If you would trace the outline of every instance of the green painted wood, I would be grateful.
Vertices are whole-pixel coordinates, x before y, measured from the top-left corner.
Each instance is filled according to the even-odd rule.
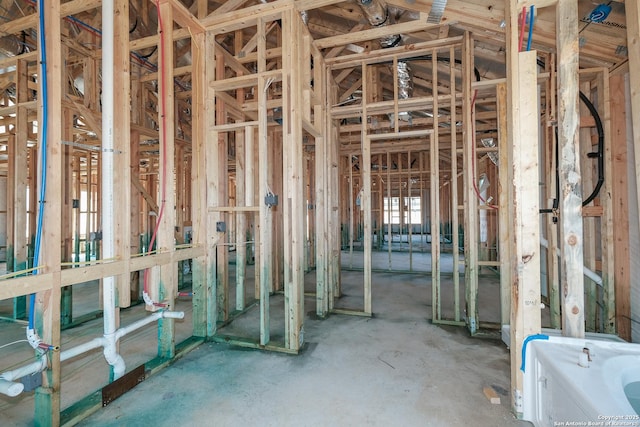
[[[73,293],[72,286],[66,286],[62,288],[61,293],[62,297],[61,302],[61,327],[65,327],[73,322]]]
[[[162,358],[169,359],[173,358],[175,355],[175,319],[169,318],[162,318],[158,320],[158,356]],[[165,301],[165,284],[161,279],[160,284],[160,292],[159,301]]]
[[[60,423],[62,427],[75,425],[79,422],[102,408],[102,393],[100,389],[62,411],[60,415]]]
[[[54,425],[54,421],[52,417],[53,411],[53,398],[54,394],[52,389],[43,387],[38,387],[35,392],[35,408],[34,425],[37,427],[50,427]]]
[[[300,349],[297,350],[288,348],[282,345],[271,342],[265,345],[261,345],[257,339],[254,339],[229,335],[216,335],[212,337],[212,342],[223,343],[233,345],[240,347],[277,352],[295,355],[299,354]]]

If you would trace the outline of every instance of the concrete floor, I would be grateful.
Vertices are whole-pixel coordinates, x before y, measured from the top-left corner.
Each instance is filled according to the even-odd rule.
[[[482,335],[486,338],[470,338],[464,328],[431,325],[431,286],[429,274],[377,273],[372,276],[374,319],[335,315],[323,320],[315,318],[315,299],[310,295],[305,302],[305,349],[298,357],[245,349],[223,344],[206,343],[81,423],[87,426],[189,425],[208,426],[246,425],[301,426],[335,425],[515,426],[528,424],[514,419],[509,408],[509,353],[493,331]],[[106,385],[108,369],[99,350],[62,364],[62,408]],[[121,350],[129,370],[153,358],[157,344],[157,329],[151,325],[123,339]],[[33,391],[16,398],[0,397],[0,426],[23,426],[33,424]],[[343,295],[335,304],[340,307],[362,308],[362,271],[342,271]],[[498,277],[481,280],[481,321],[499,321]],[[226,334],[257,338],[259,308],[255,307],[218,332]],[[101,334],[102,320],[98,319],[63,332],[63,347],[67,348]],[[1,370],[10,369],[33,359],[26,343],[0,349]],[[282,341],[284,330],[284,297],[277,293],[270,298],[272,343]],[[74,310],[96,309],[96,284],[74,287]],[[0,344],[24,338],[24,325],[3,322],[0,326]],[[190,301],[180,300],[176,308],[185,311],[186,319],[176,323],[177,343],[190,336]],[[142,306],[122,311],[122,324],[126,325],[146,314]],[[491,405],[483,393],[483,387],[492,387],[501,395],[502,405]],[[315,272],[306,274],[306,292],[314,292]],[[394,267],[402,265],[404,256],[394,254]],[[234,268],[230,268],[232,292]],[[247,299],[254,290],[247,286]],[[442,281],[446,290],[450,280]],[[450,305],[444,296],[443,307]]]
[[[243,349],[225,344],[206,343],[81,423],[85,426],[186,425],[211,426],[257,425],[264,426],[501,426],[520,426],[529,424],[514,419],[509,408],[509,353],[498,338],[470,338],[464,328],[430,325],[430,286],[423,276],[376,273],[374,277],[374,319],[334,315],[322,321],[314,316],[312,297],[305,301],[310,310],[305,319],[305,338],[308,345],[301,355],[295,356]],[[359,273],[343,272],[344,293],[358,293]],[[483,394],[483,387],[493,387],[501,395],[502,405],[492,405]],[[257,318],[257,309],[245,314],[247,319]]]

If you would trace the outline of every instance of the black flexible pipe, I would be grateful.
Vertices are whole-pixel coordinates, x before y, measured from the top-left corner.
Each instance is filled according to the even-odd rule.
[[[586,96],[586,95],[581,92],[579,92],[580,98],[589,110],[595,121],[596,127],[598,134],[598,151],[594,153],[593,152],[588,154],[589,158],[597,157],[598,165],[598,180],[592,192],[587,199],[583,201],[582,206],[585,206],[592,201],[598,194],[604,182],[604,132],[601,119],[597,111],[594,106]]]
[[[598,180],[591,194],[582,202],[582,206],[585,206],[595,199],[599,193],[604,182],[604,131],[601,119],[597,110],[593,104],[581,90],[578,97],[585,105],[594,119],[598,136],[598,147],[597,152],[588,153],[589,158],[597,157],[598,161]],[[558,208],[560,195],[558,166],[559,154],[557,128],[556,129],[556,148],[555,152],[556,160],[556,197],[553,202],[553,209],[541,209],[539,213],[548,213],[553,212]],[[545,68],[545,63],[541,59],[537,59],[538,66]]]
[[[143,59],[147,59],[151,57],[156,51],[157,50],[157,46],[154,46],[150,53],[145,55],[139,55],[139,57]]]

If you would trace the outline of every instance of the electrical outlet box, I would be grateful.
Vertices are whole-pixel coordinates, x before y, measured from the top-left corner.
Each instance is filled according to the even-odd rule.
[[[226,232],[226,223],[223,221],[219,221],[217,222],[216,223],[216,231],[219,232]]]
[[[265,197],[265,204],[268,206],[277,206],[278,204],[278,195],[272,194],[267,194]]]
[[[24,386],[24,391],[27,392],[32,391],[41,386],[42,386],[42,373],[36,373],[31,375],[27,375],[21,378],[20,377],[20,381]]]

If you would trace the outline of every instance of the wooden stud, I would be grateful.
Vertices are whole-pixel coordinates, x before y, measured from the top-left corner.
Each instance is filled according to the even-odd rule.
[[[316,265],[316,313],[320,318],[328,315],[330,303],[330,291],[331,287],[330,270],[331,248],[329,235],[331,231],[330,224],[330,211],[331,201],[327,198],[330,191],[329,184],[331,168],[328,144],[331,140],[326,118],[326,109],[323,103],[315,106],[314,114],[318,127],[322,129],[322,136],[315,139],[314,165],[315,169],[315,198],[314,213],[315,217]],[[325,78],[326,72],[321,55],[317,54],[314,57],[314,68],[316,72],[314,79],[316,90],[322,91],[320,98],[325,101],[327,97],[327,91]]]
[[[452,238],[453,274],[454,312],[454,321],[460,322],[460,280],[459,267],[460,263],[459,258],[459,215],[458,206],[459,200],[458,187],[458,157],[457,153],[458,141],[458,132],[453,130],[457,126],[456,103],[455,97],[451,97],[450,106],[451,142],[450,148],[451,164],[451,173],[450,177],[451,187],[451,197],[450,201]],[[456,85],[455,72],[453,71],[454,63],[450,63],[450,83],[451,93],[457,93],[459,90]],[[453,47],[449,54],[454,56]]]
[[[28,161],[27,157],[28,151],[27,147],[29,134],[28,129],[28,109],[18,106],[16,111],[15,134],[13,144],[9,143],[9,153],[10,162],[8,174],[8,193],[11,197],[7,206],[9,212],[7,224],[11,229],[7,241],[12,247],[7,248],[7,271],[19,271],[27,268],[28,258],[27,242],[24,237],[27,217],[27,202],[24,192],[28,184]],[[16,67],[16,94],[19,105],[28,100],[28,64],[24,61],[18,61]],[[14,299],[13,316],[18,319],[25,318],[27,313],[26,297],[18,297]],[[30,173],[35,174],[35,169]]]
[[[160,4],[159,14],[163,22],[162,32],[160,36],[164,45],[164,49],[159,49],[161,66],[164,70],[164,76],[159,85],[163,86],[159,111],[163,128],[160,133],[160,144],[164,146],[160,153],[159,178],[159,203],[162,214],[158,230],[157,241],[158,252],[175,252],[175,227],[176,217],[174,208],[175,204],[175,194],[173,190],[175,183],[174,171],[175,159],[175,129],[173,69],[174,60],[173,27],[173,10],[170,4]],[[174,300],[177,294],[177,264],[173,263],[160,265],[159,282],[151,284],[157,287],[156,293],[152,293],[153,298],[166,304],[170,308],[174,308]],[[175,354],[175,328],[174,319],[159,319],[158,357],[173,358]]]
[[[430,224],[431,234],[431,261],[432,269],[431,273],[432,281],[432,319],[437,320],[442,320],[441,301],[442,301],[441,284],[440,247],[440,203],[439,190],[440,186],[439,151],[437,140],[437,133],[435,130],[430,140],[429,154],[430,158],[429,164],[430,170],[430,215],[431,219]],[[434,117],[438,115],[437,111],[434,107]]]
[[[129,35],[129,2],[125,0],[115,0],[114,51],[114,71],[113,90],[115,103],[113,119],[114,167],[118,172],[114,177],[114,183],[113,206],[116,219],[114,233],[116,240],[114,249],[117,257],[121,259],[127,259],[131,257],[130,237],[131,233],[131,171],[130,114],[130,58],[128,49]],[[117,303],[118,307],[127,307],[131,305],[130,276],[130,270],[124,269],[116,278],[118,297]]]
[[[302,62],[300,28],[301,20],[298,14],[290,10],[283,14],[283,50],[291,53],[283,58],[283,70],[288,70],[283,75],[283,134],[284,154],[283,158],[284,196],[283,211],[285,226],[284,254],[285,258],[285,347],[295,351],[303,344],[304,288],[303,260],[304,242],[304,219],[302,155],[302,95],[300,91]]]
[[[235,306],[236,310],[241,311],[245,309],[245,285],[246,263],[246,246],[247,214],[239,211],[236,215],[236,297]],[[236,206],[242,206],[246,199],[246,182],[247,168],[245,154],[246,153],[245,140],[253,137],[253,129],[247,126],[246,130],[236,132],[235,156],[236,164]]]
[[[496,86],[498,117],[498,143],[500,156],[499,167],[500,171],[499,180],[499,216],[500,238],[499,243],[500,277],[501,321],[501,325],[510,325],[512,271],[511,264],[512,259],[511,255],[512,251],[513,222],[510,218],[510,210],[508,206],[512,206],[513,195],[512,172],[509,159],[510,150],[508,144],[507,101],[507,90],[505,82]]]
[[[625,85],[624,76],[620,75],[611,76],[611,110],[612,128],[610,145],[612,160],[609,169],[612,175],[613,222],[614,256],[616,265],[614,282],[615,286],[615,319],[616,331],[621,338],[631,342],[632,335],[630,293],[630,276],[629,231],[628,168],[627,136],[625,104]]]
[[[584,337],[584,281],[582,272],[583,266],[583,236],[581,210],[582,198],[579,156],[578,69],[578,19],[577,2],[560,2],[556,5],[558,64],[558,97],[559,103],[558,114],[559,174],[560,180],[561,198],[560,207],[562,270],[561,280],[563,292],[561,300],[563,317],[563,335],[571,337]]]
[[[42,273],[50,273],[52,289],[36,294],[36,306],[29,309],[35,310],[36,327],[43,342],[53,346],[60,346],[60,309],[61,291],[60,287],[61,235],[61,221],[60,223],[62,177],[60,173],[62,165],[62,154],[59,146],[62,136],[61,121],[50,118],[62,117],[61,103],[62,95],[62,64],[60,34],[60,1],[56,0],[48,3],[46,12],[39,9],[38,13],[43,14],[46,31],[45,46],[38,47],[47,51],[46,75],[48,90],[47,97],[49,118],[46,133],[47,144],[46,148],[47,162],[41,173],[46,174],[47,191],[45,203],[43,220],[47,222],[47,227],[43,227],[39,265],[44,266]],[[43,374],[43,385],[36,390],[35,403],[35,425],[60,425],[60,399],[61,369],[59,352],[49,352],[49,367]],[[44,96],[38,96],[39,108],[38,123],[42,123],[44,106],[43,102]],[[44,133],[40,131],[39,140],[42,149]],[[31,188],[41,188],[39,183]]]
[[[211,230],[216,230],[217,242],[222,244],[216,247],[216,295],[218,322],[226,322],[229,317],[229,286],[228,261],[227,232],[218,230],[217,225],[224,223],[230,229],[228,219],[230,215],[225,215],[221,212],[217,212],[212,215],[214,224]],[[216,131],[209,136],[213,138],[216,151],[215,155],[212,159],[217,165],[217,172],[214,176],[213,188],[215,188],[212,201],[214,206],[228,206],[228,133]],[[226,110],[226,102],[219,97],[219,92],[216,89],[215,118],[215,125],[226,124],[227,119]],[[224,80],[225,70],[225,56],[217,50],[215,56],[215,82],[209,81],[215,91],[214,83]]]
[[[595,182],[593,162],[587,156],[592,150],[591,128],[587,127],[580,127],[578,131],[579,144],[578,148],[579,152],[579,159],[588,159],[585,163],[585,167],[580,167],[582,184],[585,189],[594,188]],[[583,217],[583,253],[584,265],[595,272],[596,256],[596,222],[595,217]],[[596,321],[598,308],[597,287],[595,282],[585,277],[585,329],[592,332],[596,331]],[[579,90],[589,98],[591,91],[591,85],[588,82],[580,84]],[[584,116],[588,116],[589,112],[584,103],[580,103],[579,110],[580,117]]]
[[[139,150],[135,149],[129,151],[131,184],[130,193],[130,207],[129,211],[130,219],[130,239],[129,248],[131,255],[141,253],[140,241],[141,227],[141,198],[133,182],[140,184],[138,178],[141,172],[140,163],[140,155]],[[140,298],[141,294],[140,287],[140,272],[130,272],[129,299],[130,302],[137,302]],[[135,130],[131,130],[129,139],[133,147],[138,147],[140,140],[139,133]],[[122,308],[125,302],[121,298],[119,302]],[[136,85],[131,86],[136,88]]]
[[[259,251],[260,309],[260,345],[267,345],[270,341],[270,294],[273,281],[273,251],[271,250],[273,237],[273,215],[271,207],[266,204],[265,197],[271,193],[269,189],[269,175],[270,171],[268,158],[269,148],[267,125],[267,95],[268,85],[266,76],[258,79],[258,159],[259,167],[258,190],[258,203],[260,207],[259,224]],[[265,23],[261,18],[258,22],[258,73],[264,73],[266,69],[266,59],[264,55],[266,48]],[[285,202],[284,193],[280,204]],[[285,320],[287,315],[285,312]]]
[[[364,248],[364,282],[363,286],[364,306],[364,313],[371,315],[372,313],[371,280],[372,245],[371,226],[371,141],[367,134],[366,125],[368,121],[366,97],[363,96],[362,115],[362,149],[360,165],[362,187],[360,194],[361,206],[364,216],[364,236],[363,240]],[[368,94],[368,79],[364,79],[362,86],[363,94]],[[367,75],[367,65],[362,65],[362,75]]]
[[[556,98],[556,76],[555,55],[548,55],[546,70],[550,74],[545,95],[547,120],[545,130],[545,149],[546,157],[544,173],[548,180],[547,191],[547,201],[553,209],[553,201],[559,202],[559,194],[555,191],[558,184],[557,169],[557,158],[556,153],[558,149],[555,126],[552,125],[556,118],[557,103]],[[561,329],[560,296],[560,271],[558,253],[558,239],[557,208],[555,212],[546,215],[546,236],[548,243],[548,247],[546,251],[547,275],[547,283],[549,298],[549,306],[551,327],[555,329]]]
[[[463,48],[463,65],[465,69],[463,87],[463,94],[464,104],[463,113],[464,165],[464,210],[465,214],[464,237],[466,305],[467,319],[467,325],[472,335],[476,333],[479,327],[478,310],[478,202],[475,190],[476,176],[471,172],[475,170],[475,164],[477,160],[474,155],[474,147],[476,143],[476,138],[474,133],[475,107],[470,83],[471,79],[473,62],[471,49],[472,45],[469,35],[465,33]]]
[[[499,209],[508,211],[513,222],[513,234],[511,238],[511,290],[510,338],[511,372],[511,401],[512,409],[517,418],[521,418],[523,411],[523,374],[520,368],[522,361],[522,344],[527,336],[540,332],[541,326],[540,301],[540,271],[538,161],[538,137],[539,115],[537,104],[528,101],[537,98],[537,76],[536,51],[518,52],[518,16],[521,8],[516,0],[511,0],[506,4],[507,86],[507,141],[509,165],[513,170],[513,177],[509,176],[508,182],[512,189],[506,189],[514,198],[501,197],[499,201]]]
[[[604,210],[601,222],[602,248],[602,274],[605,293],[604,328],[605,333],[613,334],[616,330],[616,314],[615,273],[617,269],[615,254],[613,201],[614,183],[612,167],[613,163],[613,149],[611,144],[605,144],[604,160],[605,166],[604,188],[600,193],[600,200]],[[605,141],[612,141],[612,125],[609,71],[604,69],[599,80],[599,87],[603,98],[600,104],[600,111],[603,118],[603,125],[605,136]]]
[[[625,3],[625,10],[627,29],[627,42],[629,58],[629,80],[631,108],[631,119],[633,134],[633,142],[635,162],[636,189],[640,190],[640,88],[640,0],[627,0]],[[640,196],[638,199],[638,207],[640,211]]]

